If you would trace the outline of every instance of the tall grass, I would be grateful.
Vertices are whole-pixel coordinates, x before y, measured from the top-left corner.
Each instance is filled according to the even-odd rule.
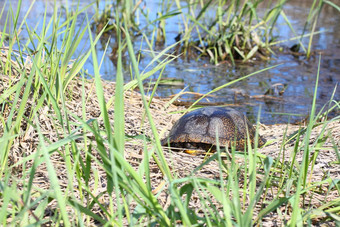
[[[150,13],[155,14],[154,9],[149,8],[147,3],[141,8],[141,1],[124,1],[124,3],[108,3],[102,13],[97,5],[97,15],[101,15],[95,24],[100,30],[105,24],[109,24],[104,31],[109,32],[115,29],[112,22],[115,18],[113,8],[117,7],[122,11],[126,12],[125,19],[121,19],[136,36],[142,35],[147,39],[151,40],[150,45],[163,46],[167,44],[167,34],[169,19],[174,17],[178,18],[178,36],[175,38],[176,42],[180,41],[176,49],[180,53],[190,59],[209,58],[211,62],[217,64],[222,61],[227,61],[233,64],[240,61],[245,62],[255,58],[264,60],[269,59],[274,52],[271,47],[287,41],[284,40],[278,41],[276,33],[278,17],[282,17],[295,36],[290,39],[298,39],[298,44],[294,51],[299,51],[301,47],[308,59],[312,53],[312,45],[314,36],[320,33],[317,29],[318,18],[325,4],[327,4],[337,9],[340,9],[335,3],[323,0],[322,1],[314,0],[310,8],[303,31],[299,35],[295,30],[287,16],[284,9],[287,0],[273,1],[251,0],[247,1],[235,0],[228,1],[224,0],[214,1],[194,1],[162,0],[158,2],[161,6],[154,21],[150,19]],[[309,39],[306,48],[303,40],[306,36]],[[145,21],[145,25],[140,23],[141,19]],[[155,46],[150,46],[151,51]],[[149,33],[150,28],[153,32]]]
[[[8,21],[15,21],[8,43],[9,48],[8,57],[1,65],[2,74],[8,79],[13,84],[0,94],[1,119],[0,128],[0,219],[1,225],[79,225],[86,226],[94,223],[105,226],[116,225],[151,225],[170,226],[177,225],[240,226],[261,225],[265,216],[274,213],[280,213],[282,207],[288,207],[292,209],[291,219],[283,223],[291,225],[309,223],[321,213],[334,222],[338,220],[339,208],[339,199],[324,203],[319,207],[306,207],[301,203],[307,195],[312,197],[319,186],[325,185],[329,187],[327,192],[335,190],[339,191],[338,182],[327,176],[320,182],[308,182],[308,169],[312,167],[324,140],[326,125],[333,121],[338,121],[339,117],[321,122],[323,130],[315,143],[309,144],[311,130],[318,124],[317,120],[322,114],[315,115],[315,98],[309,123],[305,130],[300,130],[295,143],[295,153],[302,149],[304,156],[302,164],[293,159],[287,166],[280,159],[263,156],[255,149],[250,148],[244,152],[231,151],[232,160],[225,161],[221,150],[206,159],[185,177],[179,177],[174,174],[169,166],[169,162],[160,144],[160,140],[143,87],[143,80],[166,66],[174,58],[167,58],[165,54],[168,49],[155,56],[152,62],[157,62],[156,66],[148,71],[140,71],[128,25],[122,21],[129,20],[131,6],[126,5],[122,18],[117,16],[115,24],[118,50],[115,97],[107,101],[104,96],[104,90],[99,72],[100,66],[95,47],[105,27],[94,38],[90,26],[91,19],[82,21],[84,27],[75,27],[85,9],[69,11],[65,22],[61,23],[61,17],[56,7],[51,21],[47,21],[46,15],[42,22],[43,28],[39,34],[25,23],[29,38],[28,43],[22,43],[18,32],[17,15],[20,11],[20,3],[16,15],[8,15]],[[124,119],[124,92],[134,86],[139,86],[143,103],[143,107],[150,124],[152,134],[151,143],[144,137],[140,142],[143,148],[143,157],[139,164],[133,166],[125,157],[126,143]],[[91,56],[93,61],[95,91],[101,114],[98,118],[89,119],[86,114],[87,96],[92,93],[86,87],[88,83],[82,70],[83,63]],[[123,43],[126,43],[135,80],[124,85],[121,60]],[[66,102],[75,95],[70,89],[72,82],[81,80],[82,92],[81,115],[77,115],[77,110],[70,108]],[[153,160],[163,174],[162,179],[165,186],[160,188],[157,194],[153,192],[152,175],[149,165]],[[79,41],[87,32],[89,36],[90,48],[70,65],[75,49],[79,47]],[[220,174],[214,179],[199,177],[198,171],[215,162]],[[38,179],[37,172],[41,168],[46,168],[48,176],[41,185],[37,183]],[[46,132],[46,115],[51,123],[54,137],[50,137]],[[160,193],[168,194],[169,206],[165,207],[160,200]],[[20,146],[20,141],[26,140],[36,141],[32,148]],[[26,66],[23,60],[27,54],[32,64]],[[109,116],[109,109],[114,109],[114,124]],[[268,191],[278,191],[272,198],[266,197]],[[340,108],[338,102],[329,103],[330,108]],[[106,190],[98,192],[99,185],[106,183]],[[192,201],[199,198],[199,207],[192,206]],[[13,52],[14,46],[20,50],[18,58]],[[63,177],[67,177],[67,185],[60,183]],[[58,48],[57,41],[62,39],[62,45]],[[241,157],[242,163],[232,161]],[[26,134],[36,136],[31,138],[25,138]],[[2,39],[0,49],[6,44]],[[16,80],[16,76],[20,76],[20,80]],[[336,145],[334,149],[339,154]],[[317,82],[315,88],[316,98]]]

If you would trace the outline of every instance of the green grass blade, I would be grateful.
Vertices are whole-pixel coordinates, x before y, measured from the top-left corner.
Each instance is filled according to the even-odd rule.
[[[38,124],[37,129],[40,143],[41,151],[43,154],[47,168],[49,176],[49,179],[51,183],[51,188],[54,192],[56,196],[57,203],[58,203],[61,215],[62,218],[65,226],[71,226],[71,225],[66,209],[66,201],[64,197],[58,181],[57,173],[56,172],[51,161],[50,156],[46,148],[44,140],[40,130],[39,126]],[[37,118],[36,121],[38,122]]]

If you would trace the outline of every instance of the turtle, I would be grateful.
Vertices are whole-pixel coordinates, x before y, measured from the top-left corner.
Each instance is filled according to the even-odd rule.
[[[162,146],[168,146],[178,148],[184,148],[189,149],[187,153],[192,153],[192,149],[207,150],[211,149],[216,152],[216,134],[218,137],[220,147],[230,147],[234,146],[236,150],[244,150],[245,146],[247,143],[247,130],[249,133],[249,138],[253,147],[254,145],[255,130],[244,114],[230,107],[216,107],[212,106],[210,107],[204,107],[190,112],[182,116],[173,126],[168,136],[161,141]],[[259,135],[258,146],[262,146],[267,141]]]

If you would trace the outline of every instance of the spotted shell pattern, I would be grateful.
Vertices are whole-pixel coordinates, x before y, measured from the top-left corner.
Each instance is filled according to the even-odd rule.
[[[253,127],[244,115],[240,112],[228,107],[204,107],[188,113],[183,116],[175,123],[170,132],[168,137],[162,140],[162,145],[165,146],[169,144],[171,146],[180,147],[185,143],[198,143],[216,145],[216,136],[218,133],[219,142],[220,146],[229,146],[227,147],[235,146],[237,150],[243,150],[247,140],[247,131],[248,129],[250,141],[253,147],[254,141],[255,131]],[[262,146],[265,141],[259,136],[258,146]]]

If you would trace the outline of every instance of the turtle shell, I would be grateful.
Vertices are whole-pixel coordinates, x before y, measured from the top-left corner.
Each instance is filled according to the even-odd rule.
[[[244,150],[244,147],[247,142],[247,130],[249,133],[249,137],[252,145],[254,145],[255,130],[245,116],[245,115],[240,112],[228,107],[204,107],[185,114],[175,123],[170,132],[168,137],[162,140],[161,142],[163,146],[169,145],[173,147],[196,148],[207,149],[207,147],[216,146],[216,135],[218,135],[220,147],[225,146],[229,147],[234,146],[238,150]],[[258,146],[262,146],[265,141],[259,136]]]

